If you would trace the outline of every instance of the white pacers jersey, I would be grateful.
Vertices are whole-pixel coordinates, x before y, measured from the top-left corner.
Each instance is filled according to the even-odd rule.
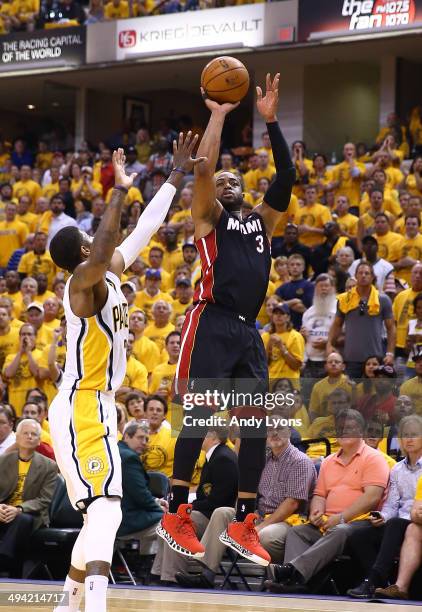
[[[122,384],[126,371],[126,347],[128,336],[128,305],[120,287],[120,281],[116,275],[108,271],[105,277],[108,289],[107,301],[99,314],[86,318],[77,317],[71,310],[69,296],[69,287],[71,276],[67,281],[64,293],[63,303],[67,325],[67,346],[65,370],[60,390],[87,389],[108,392],[117,390]]]

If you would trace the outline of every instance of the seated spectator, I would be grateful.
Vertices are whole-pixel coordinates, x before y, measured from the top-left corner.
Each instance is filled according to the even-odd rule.
[[[280,296],[289,307],[292,314],[292,320],[295,330],[301,330],[303,314],[312,304],[314,289],[314,284],[304,278],[305,266],[305,259],[299,254],[294,254],[289,256],[288,261],[288,268],[291,281],[285,283],[277,289],[276,294]]]
[[[52,239],[58,231],[64,227],[71,226],[77,226],[76,220],[65,213],[65,201],[61,195],[58,194],[53,196],[50,202],[50,209],[42,215],[39,224],[39,230],[47,235],[47,249],[49,245]]]
[[[346,195],[338,195],[335,200],[335,212],[337,216],[336,220],[339,225],[342,235],[349,239],[354,239],[357,237],[359,217],[349,212],[349,201]]]
[[[145,394],[137,391],[133,391],[126,396],[125,401],[125,407],[128,414],[129,420],[133,419],[138,421],[147,420],[146,418],[144,406]]]
[[[411,195],[422,196],[422,156],[419,155],[413,160],[408,174],[405,179],[405,188]]]
[[[421,219],[417,216],[408,214],[405,219],[405,233],[394,245],[394,252],[391,256],[392,263],[399,277],[407,282],[411,281],[411,271],[414,265],[418,263],[422,247],[422,235],[420,232]]]
[[[168,510],[168,504],[164,499],[160,500],[154,497],[149,489],[149,478],[140,458],[148,443],[148,425],[133,421],[126,424],[123,434],[123,439],[118,442],[119,451],[122,463],[122,521],[117,533],[117,537],[128,536],[132,539],[139,539],[139,552],[142,555],[155,553],[153,545],[156,540],[156,528],[164,512]]]
[[[353,249],[349,246],[345,246],[338,250],[336,254],[335,262],[336,266],[342,270],[343,272],[348,273],[350,267],[354,260],[354,253]]]
[[[380,549],[373,568],[366,566],[368,579],[365,584],[360,585],[356,590],[368,593],[370,597],[376,597],[382,599],[409,599],[410,584],[415,572],[419,569],[422,550],[421,513],[422,490],[421,463],[422,444],[421,435],[422,421],[420,417],[412,416],[404,419],[402,445],[407,457],[398,464],[395,470],[402,466],[400,473],[392,474],[392,489],[397,491],[395,499],[393,496],[391,511],[397,510],[397,499],[399,492],[403,491],[403,501],[400,505],[398,515],[403,517],[395,520],[395,530],[388,529],[390,537],[387,541],[387,529],[394,519],[388,521],[385,527]],[[400,559],[397,578],[395,584],[387,586],[393,564],[400,550]],[[382,508],[382,521],[388,520],[388,508]],[[366,549],[368,539],[364,544]],[[413,473],[410,472],[413,465]],[[419,474],[419,479],[415,478]]]
[[[348,410],[338,416],[336,420],[338,431],[339,452],[331,455],[322,462],[311,505],[309,518],[310,524],[293,527],[287,534],[285,549],[284,565],[274,567],[275,580],[267,583],[272,592],[288,593],[309,592],[308,583],[316,574],[342,552],[348,538],[356,530],[368,525],[369,513],[378,508],[388,484],[389,476],[389,469],[383,457],[375,450],[366,445],[363,439],[365,423],[361,414],[353,410]]]
[[[130,331],[134,332],[135,339],[133,347],[133,354],[147,369],[149,375],[160,362],[160,351],[155,343],[149,338],[144,335],[147,320],[145,313],[141,310],[135,310],[130,315],[129,321]]]
[[[39,373],[39,369],[38,362],[41,356],[41,351],[35,348],[35,342],[36,338],[33,326],[29,324],[24,324],[19,331],[19,347],[18,351],[7,356],[4,364],[2,373],[8,384],[8,392],[9,400],[14,407],[18,416],[21,416],[27,390],[38,385]]]
[[[168,406],[166,400],[158,395],[151,395],[145,401],[145,417],[149,421],[150,433],[148,446],[143,454],[142,458],[145,469],[150,470],[160,471],[170,478],[172,476],[174,456],[174,450],[176,439],[172,434],[169,423],[166,419],[168,411]]]
[[[422,294],[418,294],[413,301],[414,318],[409,321],[408,325],[406,341],[406,348],[408,352],[408,360],[406,366],[406,373],[408,377],[413,377],[415,373],[415,365],[413,359],[414,354],[418,352],[422,344]]]
[[[14,420],[12,411],[6,406],[2,405],[0,407],[0,456],[9,448],[15,444],[16,438],[15,432],[13,431],[14,425]]]
[[[3,476],[0,480],[0,562],[4,566],[0,569],[10,572],[11,576],[20,577],[20,569],[27,546],[31,532],[43,526],[49,526],[48,508],[55,490],[57,474],[57,465],[52,461],[34,451],[40,442],[41,426],[31,419],[25,419],[19,423],[16,432],[16,440],[17,450],[6,453],[0,456],[0,472]]]
[[[377,291],[373,284],[375,280],[375,273],[370,263],[361,262],[356,269],[356,275],[357,285],[347,292],[339,294],[337,312],[330,330],[327,342],[327,351],[333,352],[333,344],[343,332],[343,325],[345,332],[345,345],[344,356],[346,364],[346,371],[351,378],[358,378],[362,376],[364,361],[371,355],[381,355],[385,352],[383,340],[384,326],[387,332],[387,351],[383,362],[387,365],[392,365],[394,358],[395,336],[395,327],[390,298]]]
[[[166,337],[165,346],[168,356],[168,360],[155,367],[152,372],[148,390],[150,394],[156,394],[162,396],[166,401],[170,401],[172,383],[175,375],[180,351],[180,334],[174,330]]]
[[[414,354],[413,359],[415,366],[415,377],[408,380],[403,383],[400,388],[400,395],[406,395],[412,400],[414,407],[415,413],[422,415],[422,348],[419,352]]]
[[[186,278],[179,278],[175,285],[175,297],[172,304],[173,314],[174,319],[178,314],[185,314],[187,309],[192,305],[192,300],[194,291],[193,290],[190,280]]]
[[[283,559],[286,536],[291,526],[297,523],[306,512],[316,482],[316,471],[309,458],[293,446],[289,440],[289,429],[281,426],[277,421],[272,420],[267,433],[267,443],[270,450],[258,487],[258,510],[259,518],[256,527],[261,545],[270,554],[272,562],[279,562]],[[225,550],[218,540],[219,536],[227,527],[234,516],[234,508],[221,507],[215,509],[202,540],[214,543],[201,561],[206,567],[202,574],[193,576],[183,573],[176,573],[176,580],[182,586],[192,588],[213,588],[215,575]],[[273,488],[273,482],[283,483],[287,486]]]
[[[238,479],[237,456],[226,444],[228,439],[228,428],[218,427],[209,430],[202,444],[202,449],[206,454],[206,461],[203,469],[190,516],[194,524],[198,537],[207,538],[206,542],[201,540],[207,551],[202,561],[211,570],[205,570],[206,575],[202,582],[199,578],[196,584],[201,584],[201,588],[213,588],[213,578],[219,567],[219,561],[224,553],[226,546],[218,541],[217,530],[220,525],[219,536],[225,528],[222,515],[215,521],[213,517],[219,509],[230,510],[234,513],[234,507],[237,497]],[[161,540],[152,570],[153,574],[161,577],[162,581],[175,583],[176,573],[187,571],[187,559],[170,548]],[[212,534],[207,537],[207,526],[211,527],[214,523]],[[189,507],[185,506],[185,512]]]
[[[301,334],[292,328],[290,307],[286,304],[277,304],[272,307],[271,324],[270,331],[264,333],[262,337],[266,350],[268,358],[270,380],[283,377],[298,379],[300,376],[300,369],[303,363],[305,342]]]
[[[332,453],[338,452],[339,448],[339,443],[337,439],[337,418],[346,410],[352,408],[352,398],[350,393],[344,388],[338,387],[329,394],[326,399],[326,408],[324,416],[318,417],[312,422],[308,429],[306,438],[327,438],[330,443]],[[326,452],[326,445],[322,442],[312,444],[307,451],[307,455],[318,465],[323,459]]]
[[[315,287],[312,306],[304,312],[302,320],[302,326],[300,332],[306,340],[305,353],[305,368],[301,376],[309,378],[322,378],[325,373],[324,367],[326,355],[326,347],[328,336],[336,311],[336,301],[334,283],[333,279],[327,274],[320,274],[315,281]]]
[[[149,323],[145,329],[144,334],[156,344],[161,352],[165,346],[165,339],[170,332],[174,331],[174,325],[170,321],[172,312],[172,308],[171,304],[161,299],[152,304],[152,316],[153,322]]]
[[[149,252],[148,256],[149,270],[154,270],[160,273],[161,283],[157,283],[154,285],[151,284],[147,285],[151,288],[157,287],[166,293],[172,289],[171,276],[162,266],[164,251],[162,247],[156,246],[152,246]],[[138,305],[142,307],[140,298],[138,300]],[[155,277],[149,275],[148,278],[155,280]],[[153,294],[153,290],[148,293]],[[158,280],[158,274],[157,277]]]
[[[405,395],[401,395],[396,398],[394,409],[392,415],[390,415],[390,422],[389,426],[384,428],[384,436],[379,445],[379,450],[393,457],[398,461],[403,458],[400,442],[398,435],[400,422],[406,417],[414,414],[414,407],[411,398]]]
[[[340,225],[334,221],[329,221],[323,225],[323,234],[324,238],[323,242],[312,249],[311,260],[311,266],[314,272],[314,278],[321,273],[326,273],[329,265],[335,261],[335,257],[337,250],[344,246],[350,246],[354,243],[346,237],[340,235]]]
[[[327,399],[332,393],[336,389],[340,388],[350,395],[352,388],[351,383],[347,376],[344,374],[345,366],[343,358],[338,352],[332,352],[327,357],[325,364],[325,371],[327,376],[315,383],[312,389],[309,406],[310,416],[312,420],[316,417],[322,417],[327,415]]]
[[[383,422],[378,422],[377,417],[373,420],[368,422],[366,429],[365,436],[365,443],[372,448],[373,448],[379,451],[385,459],[390,469],[391,469],[395,466],[397,462],[393,458],[382,451],[379,447],[384,438],[384,426]]]

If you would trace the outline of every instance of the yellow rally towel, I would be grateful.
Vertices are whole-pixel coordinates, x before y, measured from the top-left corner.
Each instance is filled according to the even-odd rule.
[[[340,311],[344,314],[346,314],[352,310],[357,309],[361,300],[361,299],[355,286],[352,289],[342,294],[338,295],[338,303]],[[371,290],[368,301],[368,314],[371,316],[376,316],[380,313],[379,291],[373,286],[371,286]]]

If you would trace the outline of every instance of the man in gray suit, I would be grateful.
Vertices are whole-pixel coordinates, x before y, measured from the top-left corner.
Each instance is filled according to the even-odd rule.
[[[16,433],[16,441],[17,449],[0,455],[0,568],[14,575],[18,574],[31,532],[43,526],[48,526],[48,509],[54,493],[57,475],[57,467],[55,462],[34,451],[40,442],[41,428],[38,422],[32,419],[24,419],[19,423]]]

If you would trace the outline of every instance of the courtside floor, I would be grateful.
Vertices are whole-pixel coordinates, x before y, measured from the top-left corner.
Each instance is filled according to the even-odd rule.
[[[320,598],[284,596],[267,594],[249,594],[226,592],[191,591],[142,587],[112,586],[108,592],[108,611],[136,610],[144,612],[208,612],[228,612],[232,611],[249,612],[390,612],[421,612],[422,602],[411,602],[407,604],[392,602],[392,606],[381,603],[357,602],[340,598]],[[11,610],[15,612],[25,612],[29,610],[51,612],[52,606],[45,606],[12,604],[5,601],[6,592],[26,591],[33,593],[40,591],[61,591],[60,583],[34,581],[30,582],[0,580],[0,609]]]

